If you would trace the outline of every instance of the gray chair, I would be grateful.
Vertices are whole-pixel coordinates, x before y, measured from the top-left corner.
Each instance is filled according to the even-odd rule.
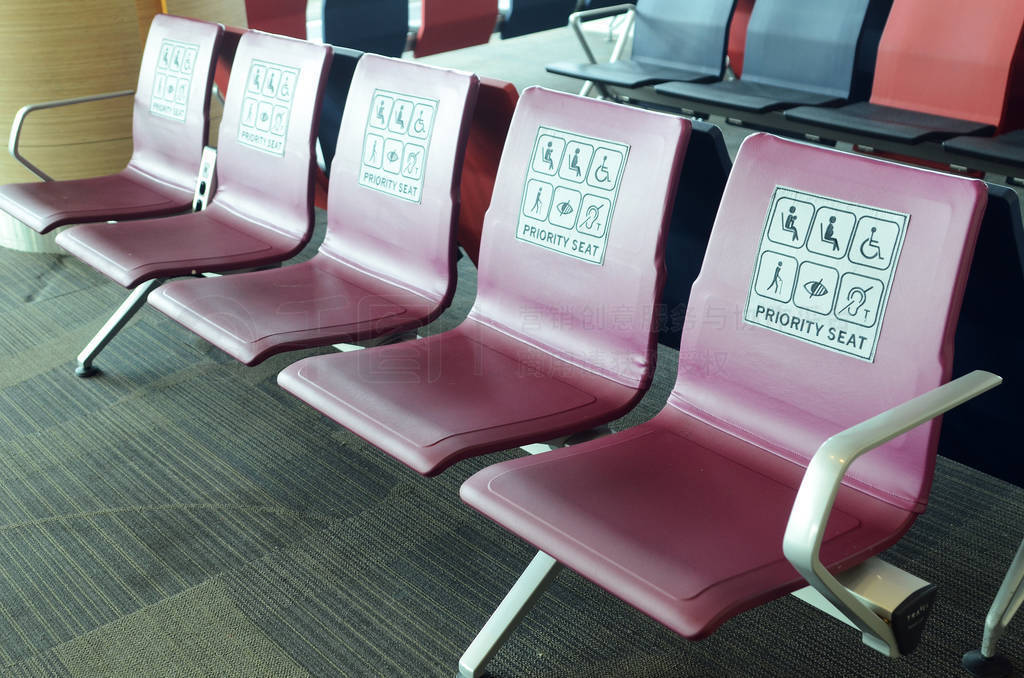
[[[655,86],[656,92],[698,103],[702,102],[737,110],[761,113],[799,105],[833,105],[865,99],[869,96],[877,47],[893,0],[758,0],[753,9],[748,27],[742,79],[708,84],[673,82]]]
[[[609,16],[625,12],[634,14],[635,28],[631,58],[605,63],[586,63],[560,62],[547,65],[548,72],[602,84],[633,88],[669,81],[706,82],[722,79],[724,71],[724,59],[729,26],[736,0],[692,0],[686,3],[675,0],[639,0],[634,8],[626,4],[586,10],[572,15],[571,22],[588,56],[594,60],[578,26],[581,21]]]

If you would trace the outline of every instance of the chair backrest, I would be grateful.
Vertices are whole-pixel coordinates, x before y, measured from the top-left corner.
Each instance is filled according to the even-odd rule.
[[[498,0],[460,0],[454,3],[447,0],[421,0],[421,20],[414,49],[414,57],[419,57],[486,43],[494,31],[498,14]]]
[[[700,271],[712,228],[732,165],[721,130],[712,124],[695,120],[681,170],[665,246],[667,276],[661,297],[658,342],[673,348],[678,348],[691,287]],[[700,362],[707,356],[687,356],[682,359]]]
[[[492,197],[497,171],[511,122],[519,97],[518,92],[513,84],[485,77],[480,79],[480,87],[465,154],[460,195],[461,201],[457,230],[457,240],[475,265],[479,260],[479,250],[484,218]]]
[[[853,100],[865,100],[870,92],[878,43],[892,0],[756,0],[747,29],[743,79],[751,82],[792,88]]]
[[[747,31],[754,0],[738,0],[729,29],[727,52],[729,59],[730,68],[737,77],[742,77],[742,70]]]
[[[633,48],[633,59],[640,62],[677,66],[720,78],[724,71],[724,60],[729,26],[736,0],[691,0],[685,3],[674,0],[638,0],[636,13]]]
[[[223,27],[217,24],[161,14],[153,18],[142,59],[133,110],[133,153],[129,164],[162,181],[191,191],[199,171],[201,155],[208,138],[210,95],[216,56],[223,34]]]
[[[405,49],[409,27],[408,0],[322,0],[322,22],[324,41],[333,45],[386,56],[400,57]]]
[[[453,232],[458,208],[458,192],[464,149],[479,85],[475,75],[374,55],[364,55],[356,68],[339,134],[339,144],[348,151],[334,159],[329,190],[327,231],[321,252],[388,281],[419,292],[432,299],[442,299],[452,292],[455,253]]]
[[[349,90],[356,66],[363,53],[356,50],[333,46],[333,55],[324,94],[318,131],[318,137],[326,167],[329,172],[336,151],[339,128],[344,111]]]
[[[249,28],[280,35],[302,39],[306,39],[306,0],[245,0],[245,5]]]
[[[522,94],[510,128],[482,236],[476,300],[469,317],[529,343],[553,355],[629,387],[647,388],[653,363],[655,306],[664,280],[663,244],[678,176],[691,125],[680,118],[532,87]]]
[[[957,0],[895,0],[880,44],[871,102],[879,104],[995,125],[1000,132],[1024,126],[1024,81],[1021,40],[1024,23],[1024,4],[1016,0],[987,0],[983,2],[961,2]]]
[[[311,234],[313,219],[312,194],[315,133],[331,56],[331,47],[250,30],[241,37],[234,57],[232,82],[227,94],[219,133],[216,192],[209,208],[267,227],[287,237],[305,242]]]
[[[944,415],[940,445],[942,455],[1024,487],[1024,471],[1017,455],[1006,453],[1018,445],[1015,434],[1021,404],[1024,400],[1024,353],[1020,349],[1020,338],[1024,333],[1024,316],[1006,308],[1006,300],[1018,305],[1024,298],[1024,230],[1019,199],[1015,191],[1007,186],[988,184],[989,196],[965,292],[955,340],[953,376],[957,377],[974,369],[990,370],[1004,378],[1004,385],[981,398],[970,401]]]
[[[505,39],[565,26],[567,25],[569,15],[577,6],[577,0],[509,0],[509,9],[500,26],[501,37]]]
[[[802,466],[828,437],[946,381],[951,373],[954,332],[975,240],[987,195],[984,183],[757,134],[747,138],[737,156],[710,239],[704,264],[691,294],[679,355],[714,356],[702,369],[687,369],[682,360],[670,404]],[[843,482],[882,500],[909,510],[923,510],[930,485],[938,435],[938,421],[903,435],[856,461]]]

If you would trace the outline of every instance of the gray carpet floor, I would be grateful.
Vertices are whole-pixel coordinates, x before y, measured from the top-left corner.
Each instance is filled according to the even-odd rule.
[[[419,477],[285,393],[275,383],[276,372],[308,351],[276,357],[247,369],[150,308],[145,308],[97,360],[104,374],[86,381],[71,375],[75,355],[124,295],[124,290],[71,258],[0,251],[0,546],[0,675],[18,676],[452,676],[458,657],[533,554],[528,546],[459,503],[457,489],[464,479],[484,465],[519,454],[511,451],[461,463],[433,480]],[[851,629],[789,596],[740,615],[703,642],[690,643],[571,572],[563,573],[491,664],[493,676],[569,678],[879,676],[958,677],[960,654],[977,646],[987,608],[1024,530],[1024,491],[940,457],[930,508],[885,558],[939,585],[939,596],[921,647],[910,657],[891,661],[868,649]],[[677,353],[662,349],[654,385],[638,408],[613,427],[637,424],[660,409],[674,380]],[[426,331],[447,329],[463,318],[475,294],[475,270],[463,259],[456,303]],[[1023,620],[1012,628],[1000,647],[1019,666],[1024,666]],[[515,53],[531,51],[528,37]]]

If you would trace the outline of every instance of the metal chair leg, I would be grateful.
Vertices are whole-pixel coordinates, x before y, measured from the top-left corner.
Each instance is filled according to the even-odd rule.
[[[479,678],[483,673],[484,667],[531,608],[552,580],[561,570],[563,566],[546,553],[539,551],[478,634],[460,659],[457,678]]]
[[[996,654],[995,647],[1016,612],[1024,601],[1024,542],[1021,543],[989,611],[986,620],[981,649],[972,651],[964,655],[962,662],[964,668],[975,678],[1002,678],[1010,676],[1014,670],[1007,657]]]
[[[78,365],[75,370],[76,375],[83,378],[90,377],[100,372],[92,363],[94,359],[145,303],[149,294],[162,283],[163,279],[151,279],[137,286],[119,307],[77,357]]]

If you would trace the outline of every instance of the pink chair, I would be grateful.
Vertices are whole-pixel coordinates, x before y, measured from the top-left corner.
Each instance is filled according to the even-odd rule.
[[[210,94],[216,55],[223,35],[223,26],[159,13],[153,18],[142,59],[137,88],[134,93],[133,152],[126,168],[117,174],[69,181],[55,181],[25,160],[16,155],[32,171],[42,178],[43,182],[10,184],[0,187],[0,209],[39,233],[45,233],[65,224],[162,216],[190,210],[203,151],[208,135]],[[80,101],[71,100],[30,107],[36,109]],[[100,95],[81,99],[88,101],[112,96]]]
[[[680,353],[722,355],[718,369],[688,369],[684,359],[666,407],[652,421],[607,437],[488,467],[467,480],[460,493],[468,504],[537,547],[541,551],[463,657],[459,675],[475,676],[561,564],[569,567],[687,638],[699,639],[736,614],[809,584],[800,597],[829,607],[861,630],[866,644],[894,657],[914,649],[935,588],[872,557],[898,540],[926,507],[940,427],[936,415],[1000,383],[995,375],[976,371],[949,383],[955,325],[987,192],[984,183],[835,152],[758,134],[744,141],[727,185],[701,273],[692,290]],[[856,583],[866,579],[900,605],[867,607],[873,592]],[[887,620],[872,609],[889,609]]]
[[[454,225],[458,204],[460,173],[478,85],[477,76],[374,55],[364,55],[357,65],[340,131],[340,145],[332,170],[326,238],[318,253],[307,262],[276,269],[215,278],[175,280],[155,292],[148,300],[157,308],[248,366],[276,353],[297,348],[365,340],[409,330],[431,321],[449,305],[454,291]],[[418,192],[414,195],[366,189],[367,172],[378,178],[392,176]],[[403,150],[396,161],[397,173],[389,173],[385,154],[395,138]],[[404,99],[409,103],[404,129],[394,128]],[[391,102],[389,120],[377,116],[380,102]],[[426,163],[415,168],[416,179],[408,178],[409,163]],[[375,160],[372,144],[379,138]],[[425,125],[422,135],[416,124]]]
[[[485,223],[480,253],[477,299],[467,319],[455,329],[415,341],[301,360],[279,373],[280,385],[421,474],[434,475],[461,458],[552,438],[602,424],[630,410],[649,385],[654,358],[654,309],[664,274],[662,246],[676,180],[691,125],[683,119],[531,87],[523,93],[513,119]]]
[[[125,287],[136,289],[78,357],[78,376],[90,376],[96,372],[91,361],[144,302],[150,291],[170,277],[271,265],[293,256],[310,240],[313,224],[313,147],[321,97],[331,54],[330,47],[258,32],[242,35],[234,61],[236,84],[229,91],[220,128],[216,170],[216,192],[209,207],[202,211],[155,220],[78,225],[58,234],[56,241],[62,248]]]

